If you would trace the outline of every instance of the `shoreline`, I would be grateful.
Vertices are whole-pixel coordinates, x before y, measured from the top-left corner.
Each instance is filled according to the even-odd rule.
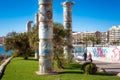
[[[5,52],[5,49],[3,45],[0,45],[0,55],[11,55],[12,51],[13,50],[9,50],[8,52]]]

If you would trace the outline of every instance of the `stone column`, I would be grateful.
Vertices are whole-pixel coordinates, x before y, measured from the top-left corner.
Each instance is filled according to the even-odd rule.
[[[37,12],[35,15],[35,26],[37,26],[38,28],[39,24],[39,16]],[[35,50],[35,59],[39,59],[39,53],[38,46]]]
[[[35,25],[37,25],[38,27],[39,23],[39,16],[37,12],[35,15]]]
[[[26,31],[29,32],[31,31],[32,21],[28,21],[26,24]]]
[[[72,49],[70,47],[72,44],[72,7],[74,3],[72,2],[67,1],[62,3],[63,7],[64,21],[64,29],[68,30],[67,31],[67,34],[65,39],[66,39],[67,42],[68,40],[69,46],[65,46],[64,49],[64,51],[65,57],[67,60],[72,53]]]
[[[52,43],[53,35],[53,29],[52,14],[52,0],[39,0],[39,71],[36,73],[40,75],[52,74],[53,72],[53,47]]]
[[[3,37],[2,39],[2,43],[4,46],[5,42],[5,37]]]

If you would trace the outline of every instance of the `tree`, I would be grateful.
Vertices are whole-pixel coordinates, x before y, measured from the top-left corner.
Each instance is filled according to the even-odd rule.
[[[96,38],[92,36],[90,36],[89,39],[92,43],[92,47],[94,47],[94,45],[96,42]]]
[[[25,58],[23,59],[28,59],[28,55],[31,54],[32,51],[30,47],[29,42],[28,34],[26,33],[21,33],[17,34],[13,32],[11,36],[7,36],[5,39],[5,51],[13,50],[13,52],[17,52],[18,53],[14,53],[19,56],[21,55]]]
[[[100,44],[101,43],[101,39],[98,37],[96,37],[96,44]]]
[[[64,38],[66,34],[66,31],[64,29],[62,24],[58,23],[54,23],[53,26],[53,42],[54,46],[53,44],[54,48],[54,58],[57,62],[58,66],[58,68],[63,68],[64,55],[63,52],[63,47],[66,45],[65,42]]]
[[[64,30],[63,25],[59,23],[53,23],[53,41],[52,39],[53,43],[53,46],[54,50],[53,48],[54,56],[54,60],[56,60],[59,68],[62,68],[63,60],[64,59],[63,48],[64,45],[67,45],[65,42],[64,38],[66,34],[66,30]],[[38,35],[38,26],[34,25],[34,26],[32,30],[29,34],[29,36],[30,46],[31,46],[33,50],[38,49],[38,44],[39,40]]]
[[[38,26],[36,25],[34,25],[31,31],[30,33],[29,31],[29,38],[30,46],[35,52],[35,59],[39,59],[39,55],[38,48],[39,44],[38,31]]]
[[[4,47],[5,45],[5,51],[8,51],[13,49],[14,47],[15,46],[11,46],[14,44],[11,44],[15,42],[14,37],[18,35],[16,32],[11,32],[10,34],[9,32],[5,38],[5,42]]]
[[[119,40],[116,40],[112,41],[112,44],[115,45],[119,45]]]
[[[85,36],[87,37],[83,37],[83,40],[86,45],[86,48],[88,46],[88,42],[91,41],[92,43],[92,47],[94,47],[94,44],[99,44],[100,42],[100,38],[93,36]]]
[[[84,37],[83,36],[83,40],[87,48],[88,44],[89,38],[88,36]]]

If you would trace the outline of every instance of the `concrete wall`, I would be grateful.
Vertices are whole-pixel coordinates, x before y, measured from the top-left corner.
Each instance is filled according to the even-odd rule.
[[[120,63],[120,47],[119,46],[117,47],[87,47],[88,54],[90,52],[92,55],[94,60],[97,60],[111,62],[115,62]]]
[[[0,80],[4,72],[4,70],[6,66],[10,61],[13,57],[9,57],[11,58],[6,59],[4,63],[0,66]]]
[[[90,52],[92,55],[93,60],[105,61],[106,62],[120,63],[120,46],[115,47],[115,46],[111,47],[87,47],[87,54]],[[74,56],[76,57],[80,56],[79,57],[83,55],[83,54],[86,49],[85,47],[81,47],[77,46],[77,49],[76,47],[74,51],[73,49]]]

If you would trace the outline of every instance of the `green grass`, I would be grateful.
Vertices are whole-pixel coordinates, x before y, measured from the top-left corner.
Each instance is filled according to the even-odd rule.
[[[1,67],[2,63],[0,60],[0,65]]]
[[[38,66],[38,61],[37,61],[33,59],[27,60],[23,60],[23,59],[19,57],[17,58],[13,58],[11,62],[7,65],[5,72],[2,78],[2,80],[120,80],[120,78],[116,76],[102,74],[90,75],[83,74],[83,73],[80,69],[80,65],[75,63],[70,64],[66,64],[64,68],[65,68],[60,74],[54,75],[47,75],[41,76],[36,74],[35,72],[38,71],[39,67]]]

